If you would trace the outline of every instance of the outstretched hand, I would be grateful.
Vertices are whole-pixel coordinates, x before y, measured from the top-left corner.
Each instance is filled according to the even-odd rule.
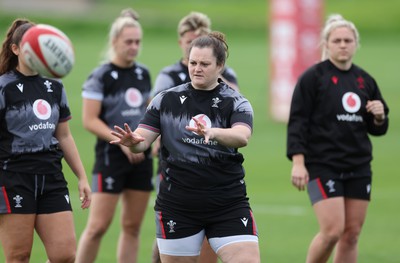
[[[204,137],[205,141],[205,143],[208,143],[209,139],[213,139],[211,138],[212,134],[212,130],[211,129],[206,127],[203,123],[194,117],[192,117],[196,125],[196,127],[185,126],[186,130],[191,131],[199,135]]]
[[[140,134],[132,132],[128,124],[124,122],[124,129],[118,126],[114,126],[114,131],[110,131],[112,135],[118,138],[118,139],[110,141],[110,144],[119,145],[123,145],[129,147],[135,146],[136,145],[145,140]]]

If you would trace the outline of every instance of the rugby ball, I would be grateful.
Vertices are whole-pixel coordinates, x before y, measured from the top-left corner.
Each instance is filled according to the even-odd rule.
[[[68,37],[60,30],[53,26],[42,24],[38,24],[27,30],[27,31],[23,36],[20,45],[22,55],[26,64],[33,70],[44,76],[55,78],[61,78],[66,76],[71,70],[74,64],[75,60],[74,52],[72,44]]]

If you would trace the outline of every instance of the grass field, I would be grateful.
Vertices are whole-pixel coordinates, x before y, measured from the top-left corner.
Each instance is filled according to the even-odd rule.
[[[180,17],[193,10],[209,13],[214,29],[221,30],[227,34],[230,51],[228,63],[237,72],[242,93],[251,101],[255,112],[254,134],[248,147],[241,149],[245,156],[246,179],[250,199],[259,228],[262,262],[283,263],[304,262],[308,245],[317,230],[317,224],[306,193],[296,191],[290,184],[291,163],[285,158],[286,126],[271,119],[268,112],[269,58],[268,30],[266,26],[268,5],[260,0],[178,1],[138,0],[134,6],[141,15],[141,22],[145,30],[142,54],[138,60],[150,68],[153,80],[161,68],[176,61],[181,56],[176,41],[175,29]],[[339,12],[357,24],[361,35],[361,47],[354,60],[375,77],[390,108],[390,127],[387,136],[372,139],[374,144],[373,179],[372,200],[360,241],[359,263],[400,263],[399,247],[400,243],[400,182],[398,163],[400,144],[400,93],[398,75],[400,32],[400,2],[395,0],[380,1],[379,5],[373,0],[338,0],[326,2],[325,13]],[[73,15],[42,16],[38,13],[10,12],[0,11],[0,34],[2,38],[7,27],[16,16],[27,16],[37,22],[50,23],[64,30],[73,41],[76,53],[76,64],[72,72],[64,80],[73,114],[70,124],[88,174],[90,174],[93,158],[94,137],[84,130],[81,123],[81,85],[89,73],[99,62],[99,56],[105,45],[109,25],[118,12],[132,2],[127,0],[109,1],[103,0],[87,15],[77,14]],[[154,200],[153,195],[142,230],[139,263],[150,263],[151,247],[155,232],[152,207]],[[103,263],[115,262],[115,254],[119,228],[119,216],[117,216],[102,242],[101,251],[96,262]],[[73,202],[77,237],[85,227],[88,211],[79,210],[76,181],[66,165],[65,172],[70,183],[71,197]],[[46,257],[40,241],[37,237],[32,252],[32,262],[45,262]],[[0,250],[0,262],[5,260]]]

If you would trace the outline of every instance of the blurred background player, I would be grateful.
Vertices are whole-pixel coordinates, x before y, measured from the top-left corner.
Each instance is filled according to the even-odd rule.
[[[83,124],[85,128],[96,136],[97,140],[95,152],[96,158],[93,170],[92,184],[93,188],[93,201],[86,227],[80,239],[77,256],[77,263],[94,262],[100,245],[101,240],[111,223],[120,197],[122,202],[121,221],[121,230],[118,245],[117,262],[136,262],[139,243],[139,235],[144,215],[153,186],[151,181],[153,172],[151,150],[137,154],[130,152],[128,148],[109,144],[109,141],[114,137],[109,133],[113,126],[128,123],[133,127],[137,126],[144,113],[150,97],[151,81],[148,69],[136,61],[142,42],[142,28],[138,21],[138,14],[129,8],[122,11],[120,16],[113,22],[109,34],[108,61],[96,68],[90,75],[83,86]]]
[[[330,24],[336,21],[343,20],[344,18],[339,14],[333,14],[329,15],[326,21],[324,26],[326,27]],[[326,45],[325,46],[322,42],[321,45],[321,51],[322,49],[321,56],[321,61],[323,61],[329,58],[329,54]],[[324,41],[325,40],[321,41],[324,42]]]
[[[368,135],[380,136],[386,134],[388,127],[388,114],[389,110],[373,77],[361,68],[353,63],[353,58],[359,45],[359,34],[353,23],[337,15],[329,18],[322,32],[323,61],[309,68],[299,79],[293,94],[287,134],[287,156],[293,163],[291,174],[292,183],[299,191],[307,188],[309,196],[319,224],[319,231],[310,244],[306,263],[326,263],[335,248],[334,263],[346,262],[351,263],[357,262],[358,252],[358,241],[366,215],[371,193],[372,171],[371,173],[372,146]]]
[[[152,91],[152,97],[165,90],[191,81],[188,70],[188,49],[192,41],[199,36],[205,35],[211,32],[211,19],[206,15],[199,12],[191,12],[181,19],[177,27],[178,39],[178,43],[182,53],[182,58],[177,62],[162,69],[156,78],[153,90]],[[220,78],[232,88],[238,90],[239,88],[236,74],[232,68],[225,66],[220,76]],[[213,263],[217,262],[217,257],[210,247],[207,241],[205,240],[200,258],[200,263]],[[155,241],[153,249],[153,257],[152,262],[156,263],[160,262],[157,244]],[[159,144],[160,140],[158,138],[153,145],[153,156],[159,156]],[[158,167],[156,179],[156,189],[158,189],[159,182],[162,178],[160,172],[160,163]]]
[[[62,169],[62,159],[64,158],[74,174],[79,178],[78,187],[82,208],[88,208],[90,204],[90,186],[74,140],[67,121],[71,119],[71,115],[65,91],[61,81],[43,77],[27,65],[20,46],[23,35],[28,29],[35,25],[28,20],[24,19],[17,19],[10,25],[0,51],[0,120],[0,189],[0,239],[6,262],[29,262],[34,238],[34,230],[38,234],[45,248],[47,256],[50,262],[62,262],[71,263],[75,262],[76,246],[76,240],[72,210],[68,188]],[[46,128],[34,129],[41,126]]]

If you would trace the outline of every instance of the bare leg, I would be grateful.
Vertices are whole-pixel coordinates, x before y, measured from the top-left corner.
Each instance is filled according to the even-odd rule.
[[[0,241],[3,248],[5,258],[7,262],[24,262],[28,263],[30,259],[31,251],[33,242],[34,226],[36,215],[34,214],[8,214],[4,215],[0,215]]]
[[[119,238],[118,249],[118,262],[122,263],[126,262],[133,263],[137,261],[137,255],[139,244],[139,235],[141,226],[148,203],[150,195],[150,191],[125,190],[122,195],[122,211],[121,220],[122,230]]]
[[[157,242],[157,240],[155,240],[153,244],[152,253],[152,261],[150,262],[155,263],[161,263],[160,255],[159,252]]]
[[[322,263],[327,262],[337,242],[344,231],[345,217],[344,199],[341,197],[336,197],[323,200],[318,202],[313,206],[320,228],[319,232],[314,238],[311,243],[309,248],[306,263]]]
[[[165,255],[161,254],[160,256],[161,258],[161,262],[164,263],[197,263],[199,257],[197,256],[173,256]]]
[[[45,247],[49,262],[64,263],[75,263],[76,244],[76,240],[73,216],[71,211],[65,211],[63,212],[54,213],[48,214],[43,214],[37,215],[36,224],[35,228],[43,243]]]
[[[206,238],[205,238],[203,242],[202,248],[200,254],[199,263],[216,263],[218,262],[218,258],[216,253],[214,252]]]
[[[76,263],[83,263],[94,262],[97,255],[101,240],[103,236],[107,230],[111,222],[114,215],[119,196],[118,194],[98,193],[94,193],[92,196],[92,201],[90,209],[89,217],[86,228],[83,232],[79,242],[76,259]]]
[[[345,227],[344,232],[338,242],[334,259],[334,263],[353,263],[357,262],[358,250],[358,238],[361,232],[362,227],[366,217],[367,209],[369,202],[364,200],[350,199],[346,198],[345,201],[345,212],[346,210]]]
[[[257,242],[247,241],[243,242],[234,243],[227,245],[218,250],[218,255],[222,262],[227,263],[261,263],[260,256],[259,247]]]

